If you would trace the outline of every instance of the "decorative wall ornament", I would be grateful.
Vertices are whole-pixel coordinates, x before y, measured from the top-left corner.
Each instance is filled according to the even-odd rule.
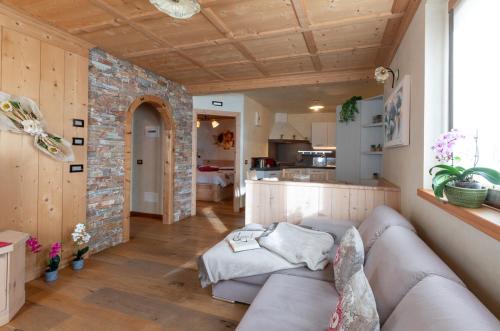
[[[200,12],[200,6],[196,0],[150,0],[150,4],[151,3],[159,10],[163,12],[172,17],[179,19],[187,19]]]
[[[70,143],[56,135],[46,132],[46,125],[44,121],[43,116],[35,102],[27,97],[22,97],[14,96],[0,91],[0,130],[21,134],[27,134],[33,136],[35,147],[47,155],[59,161],[70,162],[74,160],[73,152]]]
[[[218,146],[226,150],[228,150],[234,147],[235,147],[235,136],[234,132],[230,130],[227,130],[217,135],[214,135],[215,143]]]
[[[384,108],[385,144],[384,142],[384,147],[391,147],[409,145],[410,115],[410,76],[406,75],[398,84],[393,92],[386,101]]]

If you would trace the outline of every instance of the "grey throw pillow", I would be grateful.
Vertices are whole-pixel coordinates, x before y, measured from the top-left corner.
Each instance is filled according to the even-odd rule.
[[[362,268],[352,276],[345,285],[343,291],[340,295],[335,310],[332,314],[328,327],[328,331],[352,331],[356,330],[373,331],[380,331],[379,317],[377,311],[375,299],[367,279]]]
[[[361,270],[364,263],[364,249],[362,240],[360,235],[356,228],[352,225],[345,233],[341,240],[333,263],[334,273],[334,278],[335,286],[339,294],[342,293],[344,286],[357,271]]]

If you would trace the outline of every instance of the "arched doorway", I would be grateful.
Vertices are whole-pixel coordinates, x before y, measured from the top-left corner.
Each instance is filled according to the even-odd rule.
[[[132,136],[132,121],[134,112],[143,104],[147,104],[157,110],[161,116],[163,125],[162,159],[164,164],[162,180],[163,186],[163,215],[162,219],[164,224],[173,224],[173,207],[175,156],[174,152],[175,132],[175,123],[170,105],[159,97],[146,95],[138,98],[132,102],[126,114],[125,127],[125,162],[124,166],[125,170],[124,188],[123,231],[123,240],[128,241],[130,237],[130,202],[131,198]]]

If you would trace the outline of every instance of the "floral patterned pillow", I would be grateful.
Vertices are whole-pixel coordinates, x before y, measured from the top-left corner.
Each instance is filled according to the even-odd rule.
[[[347,230],[342,238],[333,263],[335,286],[339,294],[342,293],[344,285],[357,271],[361,270],[364,262],[364,249],[362,240],[360,235],[356,228],[353,226]]]
[[[369,331],[380,331],[379,317],[377,312],[375,299],[367,279],[364,273],[363,268],[355,273],[345,285],[343,291],[340,296],[335,309],[330,320],[327,331],[354,331],[358,330]]]

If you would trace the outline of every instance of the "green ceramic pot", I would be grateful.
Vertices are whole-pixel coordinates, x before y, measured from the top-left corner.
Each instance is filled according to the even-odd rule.
[[[451,184],[447,184],[444,189],[446,197],[450,203],[458,206],[469,208],[480,208],[484,202],[486,198],[488,192],[488,188],[483,188],[477,189],[457,187]]]

